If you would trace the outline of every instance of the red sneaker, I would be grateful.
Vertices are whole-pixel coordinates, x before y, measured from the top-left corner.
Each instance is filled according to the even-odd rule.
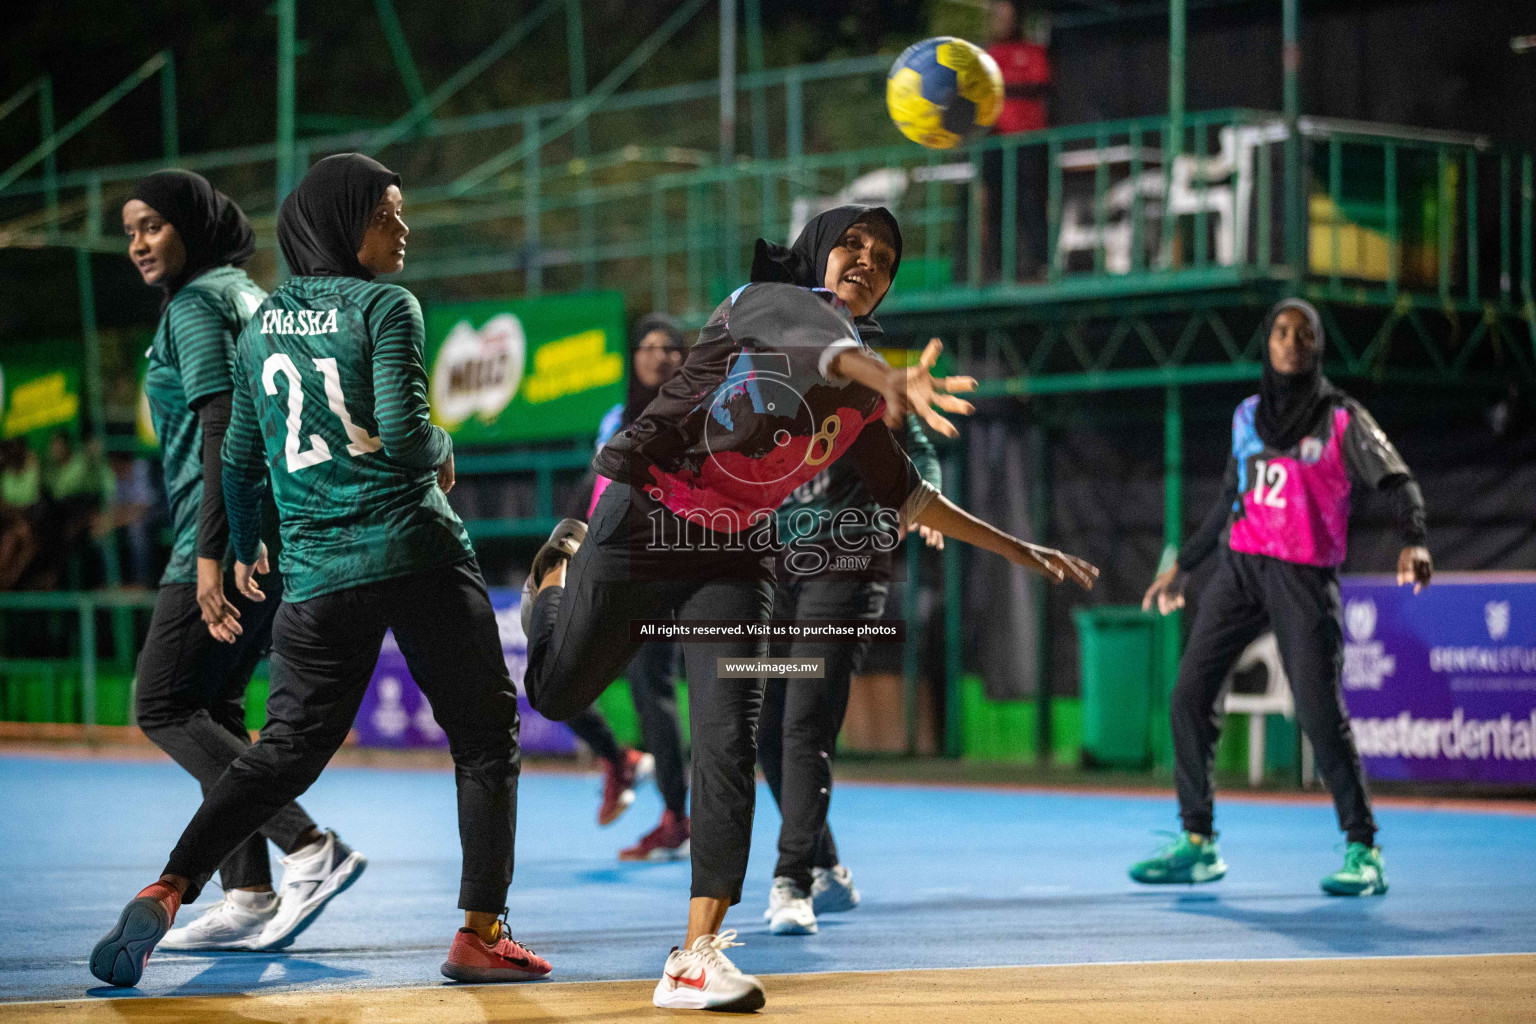
[[[664,813],[659,825],[640,839],[636,845],[620,851],[618,858],[622,861],[678,860],[688,858],[690,851],[690,820],[688,816],[680,816],[669,810]]]
[[[526,981],[546,977],[553,968],[548,961],[512,939],[503,923],[497,943],[489,945],[471,928],[460,928],[456,934],[447,959],[441,966],[441,973],[452,980],[469,983],[498,983]]]
[[[654,759],[651,755],[632,749],[623,749],[619,762],[605,761],[605,775],[602,801],[598,811],[598,824],[605,827],[617,820],[635,799],[635,789],[638,784],[651,776],[654,771]]]
[[[152,950],[171,928],[181,903],[181,897],[173,887],[158,881],[144,889],[125,907],[113,929],[97,943],[92,952],[89,963],[91,973],[100,980],[117,987],[133,987],[140,980]]]

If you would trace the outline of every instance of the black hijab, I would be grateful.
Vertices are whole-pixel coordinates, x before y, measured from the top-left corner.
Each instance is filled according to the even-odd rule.
[[[651,332],[660,331],[667,336],[667,348],[682,351],[685,347],[685,338],[683,332],[675,320],[667,314],[653,312],[640,318],[633,327],[630,337],[631,358],[639,349],[640,344]],[[641,382],[631,366],[629,374],[624,413],[624,424],[632,423],[659,393],[660,387],[648,387]]]
[[[1276,304],[1268,313],[1262,333],[1263,372],[1255,423],[1260,439],[1271,449],[1284,452],[1299,443],[1317,423],[1324,409],[1340,393],[1322,373],[1325,335],[1319,313],[1310,303],[1300,299],[1288,299]],[[1315,358],[1308,370],[1294,374],[1282,374],[1274,369],[1270,359],[1268,339],[1278,316],[1287,309],[1296,309],[1306,318],[1317,342]]]
[[[373,212],[389,185],[399,185],[401,177],[371,158],[356,152],[325,157],[314,165],[281,206],[278,221],[278,242],[291,273],[298,276],[343,276],[372,280],[374,275],[360,264],[356,257]]]
[[[135,185],[129,199],[141,200],[174,227],[185,248],[186,258],[182,271],[175,279],[162,281],[163,307],[185,284],[208,270],[221,266],[241,266],[255,251],[254,232],[239,206],[200,175],[185,170],[168,170],[149,175]]]
[[[895,254],[890,273],[893,284],[900,263],[903,245],[900,229],[895,217],[884,207],[849,205],[823,212],[808,222],[792,246],[786,247],[761,239],[757,240],[750,280],[754,283],[779,282],[814,288],[823,288],[830,253],[851,226],[858,223],[881,224],[889,230]],[[865,342],[883,333],[872,312],[886,296],[882,295],[868,314],[854,319]]]

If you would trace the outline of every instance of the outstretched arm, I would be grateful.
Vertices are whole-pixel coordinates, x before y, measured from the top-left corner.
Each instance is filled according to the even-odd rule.
[[[915,521],[947,536],[997,554],[1056,583],[1069,578],[1084,589],[1092,589],[1100,571],[1087,561],[1060,551],[1025,542],[1002,531],[965,511],[941,495],[935,495],[918,514]]]

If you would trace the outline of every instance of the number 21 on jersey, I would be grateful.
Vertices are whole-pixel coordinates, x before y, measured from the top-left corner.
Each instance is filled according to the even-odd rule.
[[[300,435],[304,397],[299,369],[286,353],[277,353],[268,357],[263,365],[262,382],[266,395],[276,396],[278,392],[277,379],[279,374],[287,378],[288,386],[285,451],[287,470],[292,473],[332,459],[329,445],[321,435],[312,432],[308,438],[310,449],[302,451]],[[347,410],[335,358],[314,358],[312,362],[323,378],[328,407],[340,422],[349,440],[346,451],[354,457],[379,450],[383,446],[380,438],[371,436],[355,424]]]
[[[1255,474],[1254,499],[1256,504],[1274,508],[1286,508],[1286,499],[1283,492],[1288,477],[1287,468],[1284,464],[1266,460],[1257,460],[1255,464]]]

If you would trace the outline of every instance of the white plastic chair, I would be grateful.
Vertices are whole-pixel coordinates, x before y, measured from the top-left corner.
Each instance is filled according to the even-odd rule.
[[[1294,718],[1294,703],[1274,632],[1266,632],[1250,644],[1239,657],[1223,684],[1225,714],[1248,714],[1249,740],[1248,776],[1250,787],[1257,787],[1262,783],[1265,761],[1265,717],[1270,714],[1282,714],[1288,721]],[[1266,671],[1266,690],[1259,694],[1233,693],[1234,677],[1257,664],[1263,665]],[[1309,740],[1302,734],[1302,780],[1304,785],[1310,785],[1313,778],[1313,751]]]

